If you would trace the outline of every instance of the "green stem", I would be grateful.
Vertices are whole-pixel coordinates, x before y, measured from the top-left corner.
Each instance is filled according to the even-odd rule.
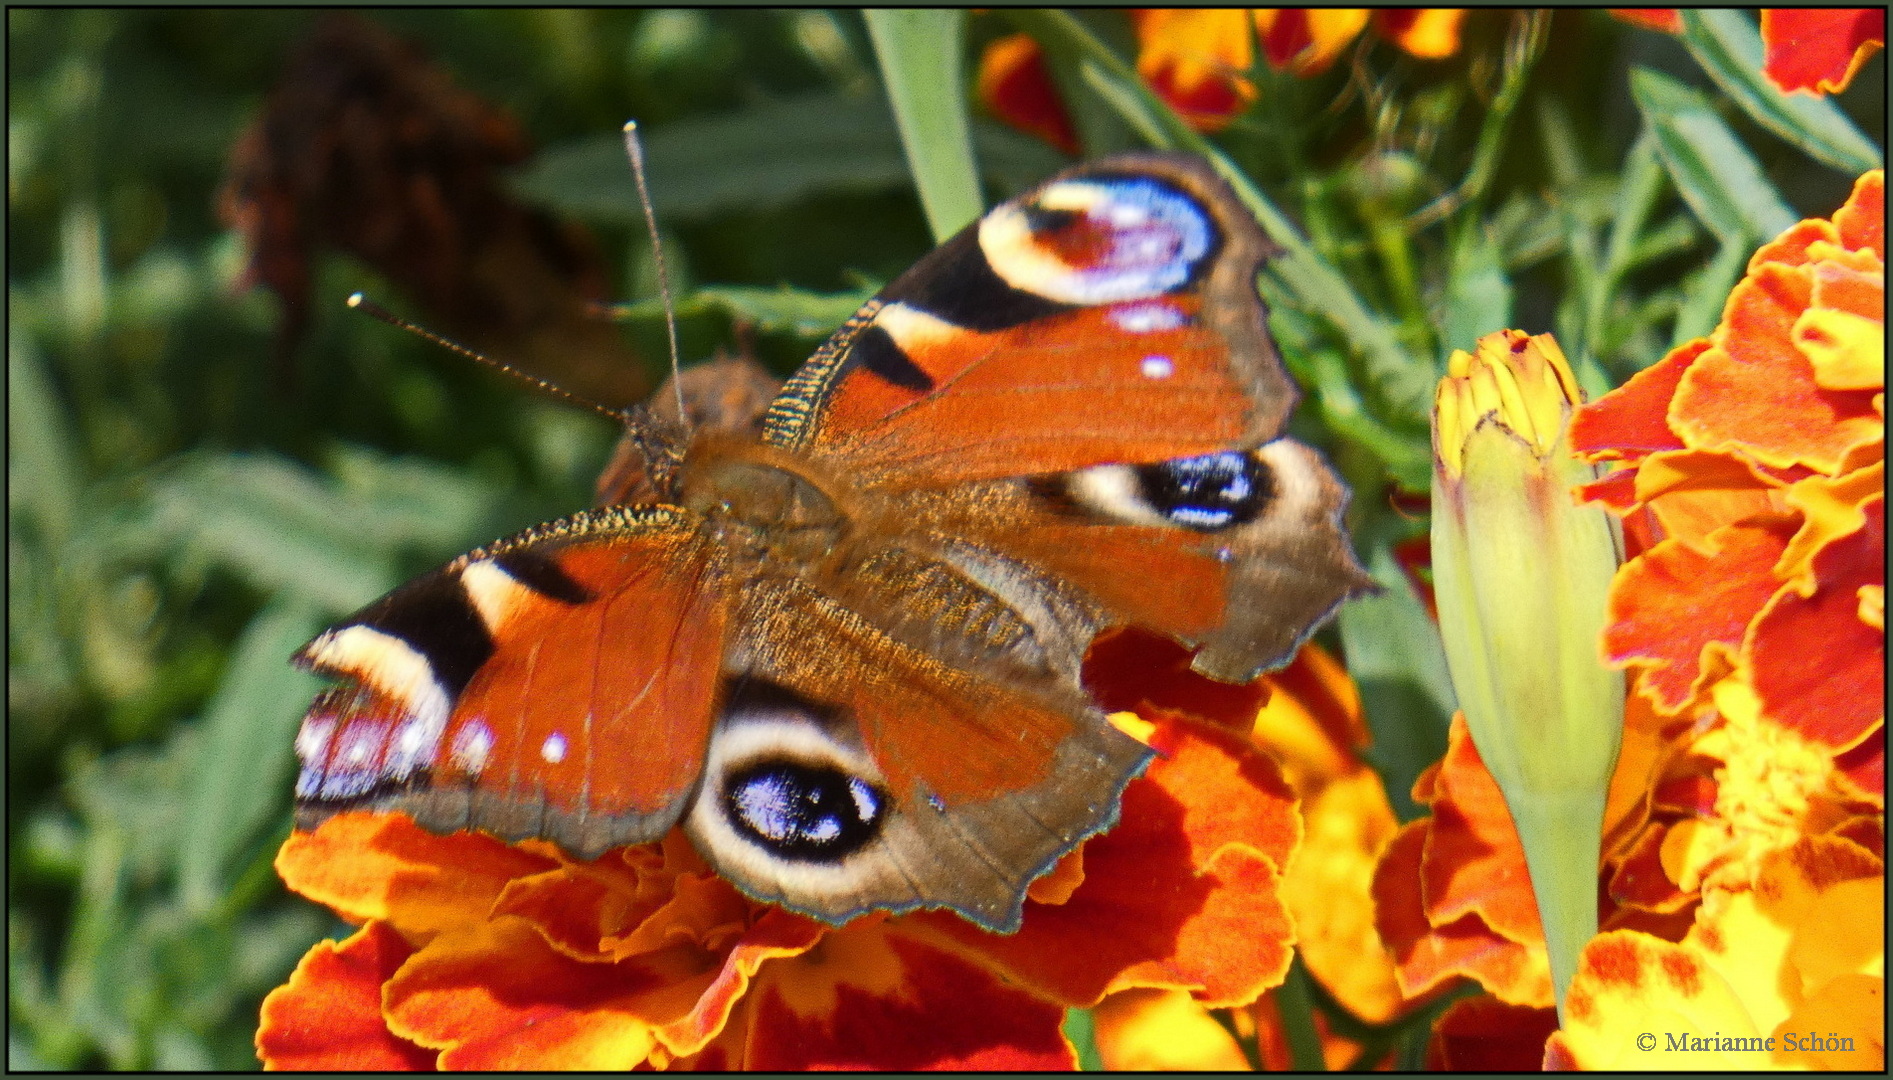
[[[1301,959],[1297,955],[1283,983],[1275,992],[1277,1008],[1290,1053],[1291,1069],[1298,1072],[1318,1072],[1326,1069],[1320,1036],[1314,1020],[1314,1002],[1310,987],[1310,978]]]
[[[1503,82],[1484,118],[1474,152],[1473,162],[1459,186],[1419,211],[1410,225],[1415,231],[1447,216],[1461,206],[1482,198],[1501,157],[1506,129],[1527,84],[1527,78],[1543,48],[1550,16],[1546,10],[1517,14],[1518,22],[1507,45]]]
[[[1566,991],[1576,972],[1580,952],[1598,932],[1597,893],[1605,793],[1602,789],[1577,792],[1507,792],[1507,802],[1526,853],[1534,895],[1544,928],[1554,990],[1562,1021]]]

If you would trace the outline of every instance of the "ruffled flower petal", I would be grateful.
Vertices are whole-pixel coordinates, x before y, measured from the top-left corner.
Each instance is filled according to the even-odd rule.
[[[1557,1017],[1552,1009],[1510,1005],[1488,994],[1457,1000],[1435,1022],[1426,1062],[1428,1070],[1455,1072],[1525,1072],[1538,1070],[1543,1059],[1546,1040],[1557,1027]]]
[[[1624,566],[1613,584],[1604,647],[1608,659],[1643,671],[1638,688],[1666,712],[1675,713],[1700,696],[1705,687],[1729,668],[1751,621],[1781,587],[1769,572],[1785,551],[1793,530],[1785,523],[1726,524],[1703,539],[1711,555],[1678,540],[1666,540]]]
[[[1595,401],[1578,407],[1571,421],[1570,436],[1574,450],[1599,460],[1636,459],[1650,452],[1685,449],[1685,444],[1668,423],[1667,412],[1679,383],[1689,366],[1712,345],[1707,338],[1699,338],[1678,347],[1657,363],[1633,375],[1626,383]]]
[[[1809,563],[1816,587],[1810,596],[1785,587],[1758,616],[1744,651],[1753,659],[1753,684],[1763,710],[1770,718],[1838,751],[1849,748],[1882,728],[1885,714],[1885,646],[1883,629],[1861,619],[1861,593],[1884,586],[1884,496],[1877,494],[1865,503],[1861,528],[1826,545]],[[1808,642],[1820,642],[1820,649],[1809,649]]]
[[[353,921],[382,919],[408,940],[422,944],[441,931],[484,917],[510,881],[555,867],[559,861],[542,845],[525,844],[513,846],[477,833],[432,834],[401,814],[346,813],[325,820],[317,830],[292,833],[277,854],[275,869],[289,888]]]
[[[989,966],[908,931],[903,921],[867,916],[825,936],[816,948],[762,968],[724,1034],[743,1047],[742,1068],[781,1071],[848,1069],[988,1071],[1070,1070],[1077,1062],[1062,1034],[1063,1008],[1007,981]]]
[[[459,1070],[515,1070],[628,1069],[645,1060],[656,1043],[651,1024],[643,1017],[681,972],[655,963],[633,964],[585,963],[560,953],[525,919],[507,916],[440,935],[386,985],[386,1007],[392,1028],[410,1039],[441,1050],[441,1067]]]
[[[1793,327],[1812,301],[1813,275],[1807,268],[1769,262],[1756,267],[1732,292],[1723,323],[1714,336],[1715,346],[1698,358],[1684,374],[1670,408],[1669,423],[1691,447],[1737,450],[1764,464],[1784,468],[1798,464],[1830,474],[1838,471],[1848,451],[1885,428],[1866,391],[1836,392],[1819,386],[1812,365],[1795,345]]]
[[[1382,9],[1374,12],[1374,26],[1379,35],[1415,57],[1427,59],[1443,59],[1457,53],[1460,45],[1460,30],[1465,14],[1464,9]]]
[[[1095,1038],[1103,1068],[1110,1071],[1249,1071],[1249,1063],[1235,1037],[1185,990],[1133,989],[1106,996],[1093,1011]]]
[[[256,1041],[257,1053],[266,1070],[339,1072],[432,1071],[437,1054],[393,1033],[382,1013],[382,986],[412,953],[412,948],[384,922],[370,921],[343,943],[318,942],[302,959],[286,984],[273,990],[264,1000]]]
[[[1885,44],[1885,9],[1796,9],[1763,9],[1761,16],[1761,34],[1765,48],[1763,72],[1783,92],[1800,91],[1823,95],[1844,89],[1867,58]]]
[[[1288,70],[1299,76],[1312,76],[1326,70],[1367,25],[1371,13],[1366,9],[1338,9],[1258,9],[1253,13],[1264,56],[1275,70]]]
[[[1882,989],[1884,962],[1883,861],[1850,841],[1836,837],[1806,837],[1762,859],[1751,884],[1715,891],[1680,944],[1624,930],[1602,934],[1588,946],[1566,1002],[1565,1024],[1552,1041],[1557,1053],[1578,1068],[1753,1068],[1764,1062],[1780,1067],[1821,1061],[1821,1053],[1794,1045],[1809,1035],[1853,1035],[1848,1067],[1884,1068]],[[1636,1035],[1654,1033],[1656,1043],[1638,1047]],[[1805,1025],[1830,1016],[1829,1026],[1811,1029]]]
[[[1292,794],[1275,764],[1238,734],[1179,718],[1159,718],[1153,743],[1161,756],[1125,791],[1119,825],[1084,846],[1084,881],[1062,905],[1027,903],[1022,930],[1011,936],[985,934],[953,915],[923,912],[904,920],[961,949],[975,949],[1021,984],[1070,1006],[1089,1006],[1111,991],[1140,986],[1185,989],[1210,1006],[1246,1003],[1281,980],[1287,969],[1294,929],[1279,894],[1282,868],[1300,835]]]

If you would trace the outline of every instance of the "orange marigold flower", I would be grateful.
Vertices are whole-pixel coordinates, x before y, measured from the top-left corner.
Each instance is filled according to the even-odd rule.
[[[1189,672],[1189,651],[1144,634],[1121,634],[1095,647],[1089,669],[1120,668],[1143,673],[1135,686],[1099,676],[1088,680],[1108,708],[1133,708],[1150,716],[1168,708],[1208,718],[1248,738],[1279,762],[1301,804],[1304,838],[1286,866],[1283,893],[1307,971],[1331,998],[1364,1023],[1386,1024],[1416,1004],[1401,993],[1392,956],[1374,926],[1373,876],[1380,854],[1399,828],[1379,778],[1359,757],[1370,741],[1358,692],[1340,664],[1317,646],[1305,646],[1291,664],[1247,688],[1216,683]],[[1263,1068],[1287,1068],[1290,1064],[1273,990],[1251,1007],[1234,1008],[1218,1020],[1199,994],[1137,988],[1108,996],[1093,1013],[1102,1063],[1113,1069],[1212,1069],[1248,1067],[1235,1035],[1255,1036]],[[1326,1062],[1333,1068],[1347,1067],[1362,1047],[1330,1030],[1317,1013]]]
[[[1609,395],[1578,411],[1572,440],[1595,460],[1618,460],[1628,465],[1590,491],[1620,513],[1647,510],[1663,539],[1625,566],[1613,585],[1606,650],[1614,661],[1646,673],[1640,687],[1663,711],[1681,716],[1706,703],[1708,688],[1732,669],[1745,671],[1769,718],[1841,753],[1863,744],[1883,725],[1884,461],[1884,181],[1878,171],[1861,178],[1847,204],[1830,220],[1804,221],[1757,251],[1710,338],[1686,344]]]
[[[581,863],[540,842],[507,845],[479,834],[432,835],[401,815],[342,814],[287,840],[276,862],[286,884],[364,928],[341,946],[322,942],[266,1001],[256,1043],[266,1066],[299,1068],[626,1069],[638,1066],[707,1068],[1064,1069],[1076,1064],[1059,1028],[1067,1007],[1089,1007],[1116,990],[1159,986],[1215,1007],[1245,1005],[1283,979],[1294,931],[1279,892],[1299,835],[1293,795],[1277,765],[1220,719],[1154,708],[1148,720],[1125,720],[1145,733],[1160,757],[1124,792],[1120,825],[1088,841],[1032,886],[1018,934],[988,934],[948,912],[869,914],[837,928],[748,899],[712,873],[681,833]]]
[[[1138,42],[1137,71],[1152,90],[1198,131],[1213,132],[1226,126],[1255,102],[1258,93],[1248,74],[1254,66],[1259,39],[1262,57],[1274,68],[1307,77],[1321,73],[1371,24],[1377,34],[1415,57],[1438,60],[1458,52],[1461,9],[1231,9],[1137,9],[1130,12]],[[978,85],[980,100],[1000,118],[1071,153],[1078,152],[1073,125],[1059,100],[1036,44],[1027,35],[1015,34],[993,41],[981,58]]]
[[[1208,132],[1221,129],[1253,103],[1257,93],[1246,75],[1254,60],[1254,41],[1246,11],[1233,9],[1142,9],[1131,13],[1139,44],[1137,71],[1144,81],[1195,129]]]

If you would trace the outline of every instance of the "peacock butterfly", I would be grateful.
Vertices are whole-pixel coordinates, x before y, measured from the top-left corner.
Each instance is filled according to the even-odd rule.
[[[296,823],[306,829],[343,810],[401,811],[429,829],[548,839],[580,859],[683,828],[710,864],[747,894],[836,924],[873,909],[950,908],[989,930],[1016,930],[1028,884],[1081,841],[1115,823],[1120,794],[1152,752],[1113,726],[1080,684],[1080,666],[1095,635],[1115,625],[1143,626],[1194,647],[1197,672],[1240,683],[1281,662],[1345,599],[1370,587],[1339,523],[1347,492],[1314,450],[1281,434],[1296,395],[1267,332],[1255,274],[1273,248],[1227,186],[1199,159],[1136,153],[1075,167],[987,213],[868,301],[770,400],[741,386],[700,410],[633,409],[600,506],[479,549],[403,587],[320,635],[297,655],[299,664],[343,680],[319,696],[299,728]]]

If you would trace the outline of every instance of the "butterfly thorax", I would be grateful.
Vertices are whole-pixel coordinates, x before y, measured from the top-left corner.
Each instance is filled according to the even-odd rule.
[[[848,517],[839,504],[847,495],[835,489],[838,480],[813,475],[808,462],[752,439],[727,432],[705,431],[692,441],[677,478],[677,499],[685,508],[704,515],[736,561],[762,563],[756,569],[780,569],[785,564],[814,569],[832,562],[850,533]]]

